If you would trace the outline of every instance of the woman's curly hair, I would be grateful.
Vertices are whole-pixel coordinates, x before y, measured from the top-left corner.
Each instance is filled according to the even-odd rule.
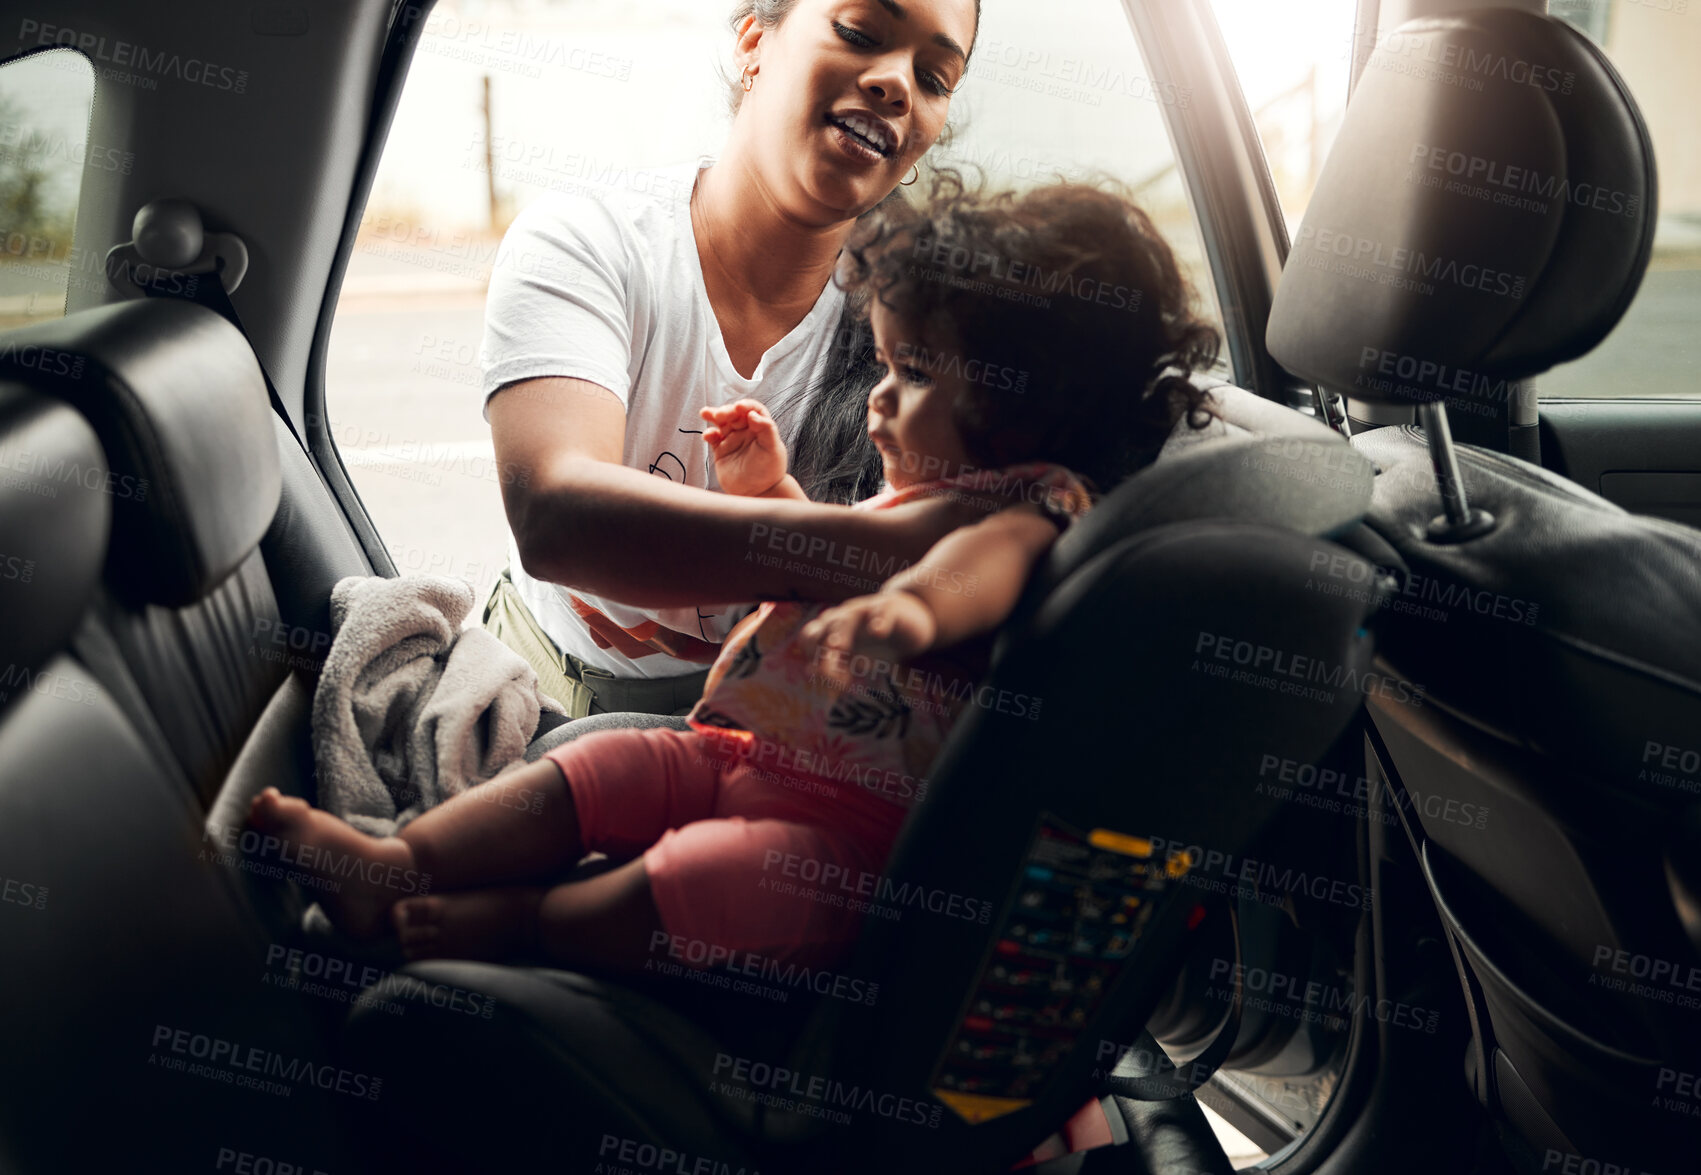
[[[936,171],[929,198],[920,208],[889,201],[864,220],[847,244],[839,278],[866,313],[874,296],[924,341],[923,366],[966,373],[965,390],[954,405],[954,420],[972,461],[988,469],[1037,458],[1057,462],[1090,479],[1101,493],[1154,460],[1180,419],[1199,430],[1212,420],[1205,394],[1189,377],[1215,364],[1221,340],[1215,327],[1195,314],[1193,293],[1170,248],[1147,215],[1116,181],[1048,184],[1022,193],[971,191],[954,168]]]

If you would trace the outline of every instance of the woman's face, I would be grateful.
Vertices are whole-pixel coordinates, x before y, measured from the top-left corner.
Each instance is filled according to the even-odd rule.
[[[945,124],[951,93],[961,81],[975,33],[975,0],[800,0],[781,24],[767,29],[750,20],[739,40],[739,67],[757,71],[738,115],[739,131],[748,135],[765,174],[776,187],[773,196],[806,221],[829,222],[856,217],[887,196],[938,137]]]

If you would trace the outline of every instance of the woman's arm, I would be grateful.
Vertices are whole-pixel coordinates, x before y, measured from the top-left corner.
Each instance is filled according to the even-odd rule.
[[[858,653],[900,661],[934,648],[952,645],[997,628],[1007,619],[1021,595],[1034,565],[1057,537],[1057,527],[1030,504],[1008,508],[945,536],[914,566],[888,580],[879,593],[855,599],[823,612],[799,633],[806,649],[818,647],[842,655]],[[823,671],[843,674],[845,658],[823,658]]]
[[[496,392],[488,406],[506,513],[527,573],[646,609],[790,598],[834,601],[873,590],[900,565],[919,560],[939,537],[985,513],[973,504],[941,496],[877,512],[780,498],[742,498],[667,481],[622,465],[626,412],[615,394],[587,380],[547,377],[516,382]]]

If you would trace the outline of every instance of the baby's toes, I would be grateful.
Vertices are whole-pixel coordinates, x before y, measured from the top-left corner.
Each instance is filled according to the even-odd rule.
[[[434,941],[440,935],[443,909],[443,903],[438,897],[429,896],[404,899],[395,903],[392,911],[398,938],[404,948],[411,946],[422,946]]]
[[[305,801],[298,797],[283,796],[276,788],[268,787],[253,798],[250,807],[250,823],[263,831],[275,830],[279,825],[297,819],[308,807]]]

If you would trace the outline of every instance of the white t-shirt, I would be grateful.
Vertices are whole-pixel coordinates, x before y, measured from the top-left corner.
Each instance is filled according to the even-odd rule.
[[[774,411],[789,446],[802,413],[784,408],[813,385],[827,362],[845,294],[830,280],[806,318],[764,354],[751,379],[734,370],[706,293],[688,203],[698,172],[714,161],[708,156],[650,173],[644,191],[616,190],[602,196],[550,194],[519,214],[502,242],[489,286],[481,361],[486,418],[489,396],[508,383],[545,376],[575,377],[606,387],[625,404],[627,416],[622,463],[673,482],[718,489],[698,409],[752,396]],[[512,535],[508,569],[522,599],[560,649],[619,677],[672,677],[701,669],[747,606],[644,610],[532,578],[523,571]],[[612,646],[592,637],[591,622],[615,639]],[[609,633],[610,622],[628,635]]]

